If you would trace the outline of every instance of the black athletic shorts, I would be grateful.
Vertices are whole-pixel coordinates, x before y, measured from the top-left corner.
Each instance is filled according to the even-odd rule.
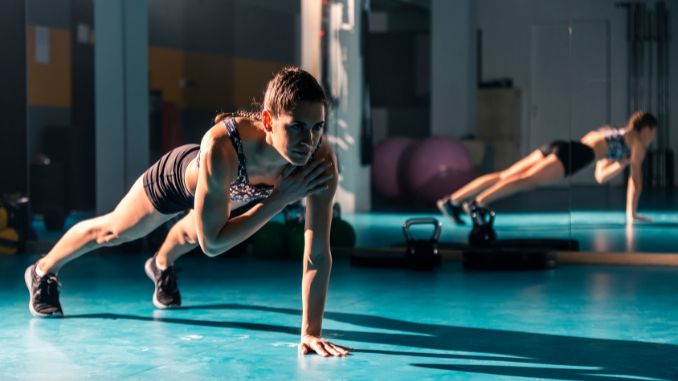
[[[199,154],[199,145],[195,144],[190,144],[178,147],[170,151],[164,155],[143,174],[143,183],[146,194],[153,205],[158,211],[164,214],[174,214],[183,211],[193,209],[194,205],[194,198],[186,188],[184,182],[186,169],[191,160]],[[256,199],[230,212],[229,219],[238,216],[246,212],[252,207],[261,201]]]
[[[199,145],[195,144],[189,144],[175,148],[164,155],[143,174],[143,184],[146,193],[154,207],[160,212],[164,214],[172,214],[189,209],[193,209],[193,197],[186,188],[184,181],[186,169],[191,160],[197,156],[199,151]]]
[[[556,155],[556,156],[563,165],[565,170],[565,176],[571,176],[587,166],[595,160],[595,154],[592,148],[578,141],[563,141],[559,140],[543,145],[539,149],[545,157],[552,153]]]

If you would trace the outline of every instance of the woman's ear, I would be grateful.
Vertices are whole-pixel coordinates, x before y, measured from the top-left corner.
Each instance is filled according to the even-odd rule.
[[[272,120],[271,113],[267,110],[263,110],[261,114],[261,118],[266,132],[271,132],[272,130]]]

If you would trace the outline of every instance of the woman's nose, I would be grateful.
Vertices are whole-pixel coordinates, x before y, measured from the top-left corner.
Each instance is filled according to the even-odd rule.
[[[302,141],[305,143],[310,144],[308,145],[312,144],[313,138],[313,134],[311,130],[312,129],[304,129],[302,135]]]

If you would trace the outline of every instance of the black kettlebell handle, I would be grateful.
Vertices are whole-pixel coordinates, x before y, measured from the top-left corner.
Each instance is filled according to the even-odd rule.
[[[494,211],[490,211],[489,216],[489,223],[492,227],[493,226],[495,218],[496,215]]]
[[[489,216],[489,217],[486,222],[484,216],[483,218],[484,222],[488,225],[493,226],[495,220],[496,214],[493,210],[490,210],[488,214],[485,216]],[[472,214],[474,221],[474,226],[476,225],[475,218],[475,217],[479,212],[477,212],[477,211]]]
[[[441,223],[437,219],[433,218],[412,218],[407,220],[406,220],[402,227],[404,235],[407,241],[415,241],[410,233],[410,227],[414,225],[431,224],[435,227],[432,235],[430,239],[433,242],[438,242],[441,232]]]

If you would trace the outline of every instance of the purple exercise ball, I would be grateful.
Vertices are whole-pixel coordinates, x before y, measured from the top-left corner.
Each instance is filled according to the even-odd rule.
[[[468,182],[473,179],[473,164],[469,153],[465,146],[458,140],[447,137],[430,137],[420,142],[413,147],[404,166],[404,177],[407,190],[418,200],[429,202],[434,202],[438,199],[455,191]]]
[[[403,182],[402,176],[404,160],[408,153],[414,142],[412,139],[404,137],[390,137],[377,144],[374,150],[373,160],[371,168],[371,177],[372,185],[378,194],[388,200],[395,200],[403,198],[406,193]]]

